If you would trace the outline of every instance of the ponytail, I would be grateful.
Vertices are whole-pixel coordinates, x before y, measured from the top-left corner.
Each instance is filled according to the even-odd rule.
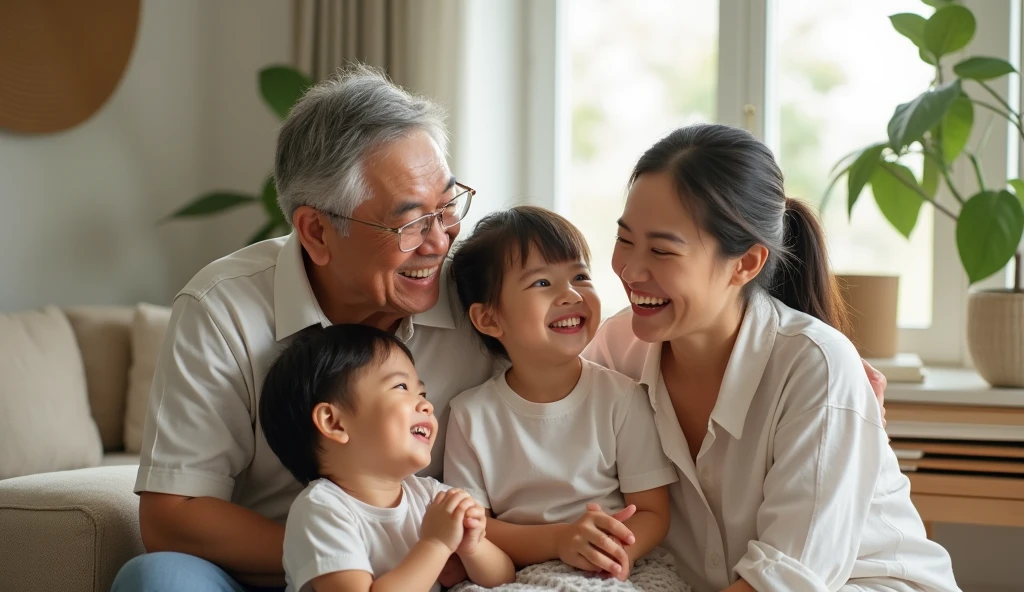
[[[786,198],[783,225],[784,244],[787,252],[768,288],[770,294],[792,308],[813,316],[841,331],[847,328],[848,316],[835,279],[830,270],[824,233],[816,216],[809,206],[796,199]]]

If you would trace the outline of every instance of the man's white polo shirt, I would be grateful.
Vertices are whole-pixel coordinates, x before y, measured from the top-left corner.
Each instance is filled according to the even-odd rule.
[[[259,425],[257,401],[266,372],[277,355],[296,333],[313,324],[330,325],[314,296],[304,269],[301,244],[295,234],[250,246],[208,265],[175,297],[168,332],[156,368],[146,420],[135,492],[150,491],[194,497],[211,496],[239,504],[282,523],[293,500],[302,488],[271,451]],[[462,322],[454,292],[443,279],[439,300],[435,308],[402,321],[396,335],[410,348],[439,420],[440,435],[445,433],[450,398],[485,381],[492,375],[492,365],[467,322]],[[443,461],[443,436],[434,445],[432,464],[421,475],[440,478]]]

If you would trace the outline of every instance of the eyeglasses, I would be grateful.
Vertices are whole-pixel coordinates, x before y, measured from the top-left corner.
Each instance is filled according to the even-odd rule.
[[[455,186],[457,194],[436,212],[430,213],[415,219],[399,227],[390,227],[345,216],[321,210],[326,214],[332,217],[359,223],[396,234],[398,238],[399,249],[403,252],[410,252],[416,250],[422,245],[430,231],[435,218],[443,229],[450,228],[460,223],[468,211],[476,190],[457,182]]]

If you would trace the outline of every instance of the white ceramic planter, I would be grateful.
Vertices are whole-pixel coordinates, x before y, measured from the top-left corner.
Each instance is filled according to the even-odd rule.
[[[970,293],[968,300],[967,329],[967,345],[974,364],[979,374],[991,385],[999,387],[1024,387],[1024,294],[1006,291],[981,291]]]

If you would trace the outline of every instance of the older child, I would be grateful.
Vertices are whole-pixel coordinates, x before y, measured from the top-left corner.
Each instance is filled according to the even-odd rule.
[[[283,464],[306,487],[293,503],[286,523],[283,560],[289,592],[394,590],[403,592],[437,590],[436,579],[452,553],[457,553],[473,582],[490,587],[511,581],[515,571],[509,558],[483,536],[486,518],[483,510],[467,493],[446,487],[433,479],[414,476],[429,464],[438,424],[406,347],[391,334],[361,324],[310,328],[295,339],[273,364],[264,382],[259,410],[266,441]]]
[[[461,303],[490,353],[508,362],[510,367],[486,383],[457,396],[450,404],[451,412],[446,438],[444,481],[470,493],[496,517],[488,524],[488,536],[520,567],[558,559],[581,570],[608,574],[626,581],[636,561],[658,546],[669,530],[668,484],[677,481],[676,471],[660,449],[651,408],[643,390],[631,379],[579,357],[594,335],[600,320],[600,304],[589,274],[589,250],[580,232],[563,217],[541,208],[523,206],[486,216],[455,252],[451,268]],[[684,588],[669,564],[652,562],[650,569],[675,582],[666,589]]]

